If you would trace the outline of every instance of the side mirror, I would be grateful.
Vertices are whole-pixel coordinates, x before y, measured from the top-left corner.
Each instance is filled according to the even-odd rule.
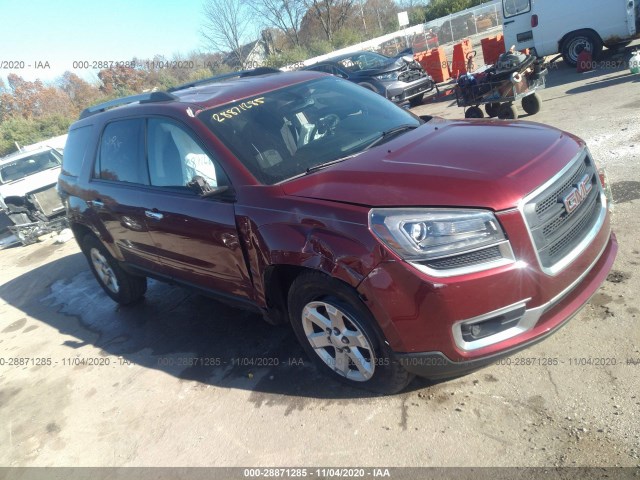
[[[196,192],[199,196],[204,197],[208,197],[221,194],[229,190],[228,186],[211,187],[205,179],[201,176],[196,176],[186,185],[191,189]]]

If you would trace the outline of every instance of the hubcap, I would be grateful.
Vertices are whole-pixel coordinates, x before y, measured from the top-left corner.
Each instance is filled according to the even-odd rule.
[[[91,261],[97,274],[104,286],[112,292],[117,294],[119,290],[119,286],[115,274],[109,265],[107,260],[98,249],[92,248],[90,252]]]
[[[302,325],[308,342],[324,363],[340,375],[354,381],[363,382],[368,380],[373,376],[375,369],[375,352],[361,328],[355,320],[335,306],[324,302],[310,302],[304,308],[302,314]]]
[[[592,51],[592,46],[588,38],[584,37],[576,37],[571,41],[569,49],[569,54],[572,60],[576,62],[579,55],[577,51],[578,47],[582,45],[587,51]]]

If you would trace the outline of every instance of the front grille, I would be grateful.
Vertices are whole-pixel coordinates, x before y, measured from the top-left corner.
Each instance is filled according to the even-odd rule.
[[[536,212],[539,216],[543,216],[551,207],[557,206],[558,200],[558,196],[578,182],[580,178],[584,175],[587,169],[587,163],[583,162],[579,162],[579,168],[574,173],[559,186],[554,186],[551,193],[547,193],[545,198],[543,200],[536,204]]]
[[[573,251],[598,221],[601,212],[604,207],[601,198],[602,189],[593,160],[584,152],[567,171],[549,186],[529,199],[524,206],[524,216],[531,232],[534,244],[543,267],[550,269]],[[591,189],[573,211],[568,211],[563,200],[575,190],[579,188],[580,181],[586,177],[586,185],[591,185]]]
[[[420,79],[424,77],[425,75],[424,71],[415,69],[410,69],[404,72],[399,75],[398,79],[403,82],[410,83]]]
[[[420,262],[424,265],[436,270],[444,270],[461,268],[478,265],[500,260],[504,258],[498,246],[496,246],[472,252],[439,259],[437,259],[425,262]]]

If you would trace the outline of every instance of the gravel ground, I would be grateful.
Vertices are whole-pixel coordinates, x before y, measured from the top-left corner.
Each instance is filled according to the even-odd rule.
[[[434,384],[417,379],[405,393],[382,398],[341,386],[315,373],[287,327],[269,327],[257,316],[225,306],[182,289],[151,282],[146,301],[129,309],[118,308],[99,290],[74,242],[58,245],[49,240],[39,244],[0,251],[0,353],[5,362],[0,369],[0,466],[297,466],[640,466],[640,342],[638,294],[640,252],[638,208],[640,195],[640,77],[606,65],[591,74],[578,75],[561,64],[550,73],[549,89],[542,91],[543,111],[530,119],[572,131],[586,139],[595,158],[607,169],[616,203],[613,223],[620,245],[619,257],[606,283],[582,312],[554,336],[505,362],[455,380]],[[447,100],[415,108],[416,113],[459,118],[463,111]],[[557,359],[558,365],[515,365],[516,357]],[[276,358],[279,365],[242,365],[241,357]],[[8,366],[8,358],[31,358],[28,365]],[[189,366],[190,357],[213,358],[208,364]],[[577,359],[607,359],[604,366]]]

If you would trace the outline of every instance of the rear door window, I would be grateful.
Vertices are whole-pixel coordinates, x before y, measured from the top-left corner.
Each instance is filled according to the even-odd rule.
[[[145,157],[144,132],[144,119],[138,118],[111,122],[105,127],[100,144],[99,160],[97,164],[96,177],[104,180],[117,181],[145,185],[149,185],[149,177]]]
[[[531,0],[503,0],[504,15],[506,19],[507,18],[519,15],[523,13],[529,12],[531,9]]]
[[[228,184],[223,173],[218,165],[185,128],[168,119],[152,119],[148,120],[148,133],[147,142],[149,170],[151,185],[155,186],[176,187],[185,187],[197,176],[202,177],[211,187],[215,187]]]

